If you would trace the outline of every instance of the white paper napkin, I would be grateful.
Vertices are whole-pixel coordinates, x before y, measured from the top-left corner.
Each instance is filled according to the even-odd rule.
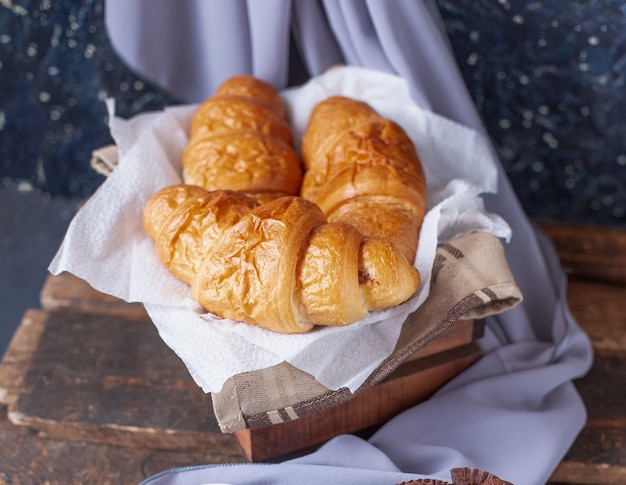
[[[120,153],[119,165],[75,216],[59,250],[49,267],[50,273],[70,272],[85,280],[97,290],[128,301],[143,303],[164,341],[183,361],[197,384],[206,392],[218,392],[227,378],[239,373],[268,367],[285,361],[310,374],[330,390],[345,387],[355,391],[378,365],[392,352],[404,321],[427,297],[432,265],[437,243],[473,231],[486,231],[506,239],[510,238],[510,228],[500,217],[485,212],[480,194],[496,191],[496,164],[488,143],[480,134],[415,106],[404,80],[391,75],[356,67],[337,67],[301,86],[281,92],[286,103],[295,140],[300,140],[313,105],[331,95],[339,94],[366,101],[381,114],[397,121],[414,141],[425,170],[429,189],[428,210],[420,235],[416,264],[422,275],[421,287],[410,300],[395,308],[373,313],[349,327],[324,327],[299,335],[282,335],[243,323],[220,319],[203,312],[192,299],[189,287],[172,276],[157,259],[152,242],[143,231],[141,216],[145,203],[152,194],[163,187],[181,182],[180,157],[187,143],[190,120],[197,106],[175,107],[125,120],[113,116],[114,104],[109,102],[111,117],[110,128]]]

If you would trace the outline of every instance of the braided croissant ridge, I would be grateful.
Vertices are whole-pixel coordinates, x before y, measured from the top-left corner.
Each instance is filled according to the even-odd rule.
[[[274,88],[247,75],[228,79],[198,110],[192,122],[190,143],[183,156],[183,184],[165,188],[150,197],[142,218],[147,233],[155,242],[158,258],[174,275],[191,286],[193,298],[208,311],[220,317],[242,321],[281,333],[303,333],[318,325],[346,326],[366,316],[369,312],[393,307],[409,299],[419,287],[420,277],[413,265],[418,233],[425,210],[425,184],[421,166],[411,142],[397,125],[381,118],[365,104],[337,96],[317,105],[303,139],[304,182],[299,159],[292,150],[290,137],[281,100]],[[238,103],[254,103],[255,108],[232,106]],[[396,234],[409,230],[415,235]],[[210,106],[214,98],[218,107]]]
[[[199,107],[192,120],[190,131],[190,140],[182,156],[183,179],[186,183],[200,186],[208,190],[229,190],[245,192],[255,196],[261,193],[264,197],[299,194],[302,177],[301,163],[292,146],[292,135],[285,116],[284,106],[277,91],[271,85],[249,76],[237,76],[226,81]]]

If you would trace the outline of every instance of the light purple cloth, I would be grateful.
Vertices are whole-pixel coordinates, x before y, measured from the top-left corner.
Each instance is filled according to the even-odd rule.
[[[480,342],[486,354],[479,362],[450,382],[433,397],[390,420],[368,441],[351,436],[340,436],[310,455],[283,463],[212,466],[170,471],[147,480],[150,484],[231,483],[261,484],[272,483],[392,484],[424,476],[449,481],[451,468],[465,466],[481,468],[519,485],[545,484],[585,423],[586,410],[571,380],[585,374],[592,362],[591,344],[567,310],[565,295],[566,280],[550,243],[532,227],[503,172],[499,167],[499,192],[486,197],[487,209],[502,216],[513,228],[513,238],[505,248],[509,264],[526,301],[499,316],[487,318],[486,336]],[[393,73],[407,79],[417,104],[484,133],[482,125],[450,51],[434,2],[367,0],[152,0],[145,2],[126,0],[107,0],[106,20],[113,46],[133,70],[187,102],[198,102],[210,96],[219,83],[237,73],[252,73],[281,89],[289,83],[291,36],[295,41],[310,77],[336,64],[356,65]]]

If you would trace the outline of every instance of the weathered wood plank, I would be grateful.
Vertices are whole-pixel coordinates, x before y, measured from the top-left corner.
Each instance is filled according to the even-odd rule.
[[[159,338],[152,323],[147,320],[130,321],[118,316],[52,313],[43,311],[30,311],[25,318],[27,327],[35,328],[39,338],[33,351],[29,339],[17,340],[11,347],[10,355],[16,356],[2,363],[2,384],[5,388],[9,419],[15,424],[26,425],[57,438],[169,450],[201,449],[236,458],[242,456],[235,437],[221,433],[213,413],[211,399],[193,381],[181,361]],[[30,347],[21,348],[22,343]]]
[[[587,405],[588,421],[575,442],[553,475],[552,482],[557,483],[610,485],[626,483],[626,449],[625,445],[626,435],[626,385],[626,350],[616,351],[597,351],[592,369],[587,375],[575,383],[583,400]]]
[[[112,315],[118,315],[132,320],[139,319],[146,319],[147,315],[143,305],[139,303],[129,303],[112,296],[97,291],[83,280],[70,273],[63,273],[54,276],[49,274],[40,293],[41,307],[47,310],[60,312],[89,313]]]
[[[10,358],[0,366],[0,382],[5,387],[9,418],[12,423],[30,427],[55,438],[161,449],[211,449],[219,454],[241,457],[241,451],[233,435],[222,434],[213,414],[210,396],[205,395],[191,379],[181,361],[162,342],[148,319],[130,322],[123,317],[93,314],[62,313],[31,310],[26,315],[17,339],[11,347]],[[438,353],[420,353],[421,358],[409,362],[399,369],[400,378],[391,378],[377,389],[350,403],[348,411],[333,410],[334,420],[322,436],[315,434],[318,443],[340,432],[351,432],[381,421],[419,401],[477,359],[480,354],[475,351],[452,358],[444,357],[443,350],[463,351],[477,331],[472,321],[462,321],[449,330],[453,337],[436,346]],[[371,403],[376,402],[375,410],[390,409],[386,416],[372,416]],[[348,428],[337,430],[339,420],[346,421]],[[262,453],[276,453],[277,446],[271,451],[266,447]]]
[[[0,402],[6,404],[10,404],[14,403],[24,386],[25,370],[38,346],[44,327],[43,322],[34,316],[38,313],[34,310],[28,310],[15,332],[4,356],[0,364]]]
[[[480,357],[481,353],[477,345],[471,343],[409,362],[392,374],[384,381],[368,390],[358,393],[350,400],[342,404],[296,420],[265,427],[237,431],[236,435],[249,460],[256,461],[273,460],[286,455],[294,456],[301,450],[309,450],[313,445],[318,445],[339,434],[352,433],[382,424],[397,414],[426,399],[444,384],[474,363]]]
[[[575,385],[584,401],[589,404],[587,427],[596,427],[601,428],[614,427],[622,431],[622,438],[619,443],[621,447],[626,436],[626,349],[619,351],[596,351],[592,367],[587,375],[575,381]],[[622,464],[626,466],[626,447],[619,456],[613,456]]]
[[[626,349],[626,314],[624,310],[626,302],[626,285],[615,284],[594,280],[589,280],[574,278],[570,278],[568,284],[568,305],[572,314],[592,340],[594,348],[602,350],[615,349],[615,350]]]
[[[233,461],[233,456],[229,454],[221,454],[213,450],[195,451],[181,449],[176,451],[145,449],[128,446],[116,446],[79,441],[49,438],[43,437],[33,429],[23,426],[16,426],[6,420],[6,408],[0,405],[0,483],[10,485],[46,484],[51,485],[118,484],[137,484],[146,478],[162,471],[176,467],[218,463],[228,463]]]
[[[593,366],[588,374],[574,383],[587,407],[588,421],[569,451],[557,468],[551,480],[550,484],[595,484],[609,485],[626,483],[626,449],[624,445],[626,434],[626,385],[626,315],[623,308],[626,298],[626,287],[613,272],[606,280],[598,275],[583,271],[583,277],[570,276],[568,283],[568,305],[574,317],[589,336],[595,351]],[[574,273],[581,274],[580,266]],[[599,247],[590,243],[589,247]]]
[[[540,229],[550,238],[556,249],[564,269],[570,275],[583,278],[589,278],[626,284],[626,230],[601,226],[581,225],[561,223],[556,221],[535,221]]]

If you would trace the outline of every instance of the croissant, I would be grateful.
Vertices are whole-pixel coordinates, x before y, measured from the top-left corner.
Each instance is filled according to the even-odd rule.
[[[340,96],[334,96],[323,101],[314,107],[302,140],[302,157],[305,171],[300,194],[318,205],[330,222],[343,222],[351,224],[367,237],[379,237],[393,242],[409,262],[413,262],[416,254],[419,232],[426,210],[426,182],[424,172],[412,141],[398,124],[382,117],[366,103]]]
[[[143,222],[146,232],[155,242],[159,259],[179,278],[191,286],[192,296],[206,310],[220,317],[242,321],[281,333],[299,333],[308,331],[317,325],[348,325],[366,316],[368,312],[398,305],[413,295],[419,284],[419,274],[391,242],[383,239],[365,237],[351,225],[343,223],[329,223],[317,205],[298,196],[284,196],[262,204],[243,194],[227,190],[206,191],[198,187],[183,184],[162,189],[150,198],[143,213]]]
[[[262,194],[274,193],[278,196],[287,194],[298,195],[302,177],[301,161],[293,148],[291,131],[285,116],[285,109],[279,94],[270,84],[248,75],[231,77],[217,88],[214,94],[202,103],[195,112],[191,122],[189,142],[182,155],[183,181],[210,190],[220,189]]]

